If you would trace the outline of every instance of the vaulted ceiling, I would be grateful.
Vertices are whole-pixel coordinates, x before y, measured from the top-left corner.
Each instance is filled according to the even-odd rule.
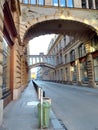
[[[53,33],[57,34],[61,34],[65,35],[65,34],[73,36],[77,35],[81,35],[80,36],[84,34],[87,34],[85,35],[90,36],[91,33],[95,33],[88,27],[90,26],[85,25],[85,24],[74,21],[64,20],[52,20],[48,21],[42,22],[30,27],[26,32],[24,36],[24,40],[28,41],[29,40],[34,38],[35,37],[40,36],[38,35],[49,34]]]

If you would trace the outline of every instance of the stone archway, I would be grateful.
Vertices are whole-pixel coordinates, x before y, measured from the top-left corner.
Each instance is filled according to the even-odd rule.
[[[34,27],[34,26],[38,24],[43,23],[46,21],[48,24],[48,21],[53,21],[54,19],[54,21],[58,20],[67,21],[71,21],[80,23],[82,26],[83,24],[89,28],[93,31],[97,33],[98,33],[98,24],[97,20],[98,16],[98,11],[96,10],[87,9],[71,8],[55,8],[51,7],[45,8],[44,7],[28,6],[30,7],[25,6],[24,4],[22,11],[22,15],[23,19],[22,19],[21,23],[24,22],[26,27],[22,32],[23,32],[24,30],[24,34],[22,33],[21,38],[22,42],[26,42],[24,40],[26,35],[27,35],[29,29]],[[31,13],[35,15],[29,17],[29,13],[31,14]],[[26,7],[28,8],[26,10]],[[28,19],[26,18],[27,16],[28,18]],[[51,12],[50,10],[51,8]]]

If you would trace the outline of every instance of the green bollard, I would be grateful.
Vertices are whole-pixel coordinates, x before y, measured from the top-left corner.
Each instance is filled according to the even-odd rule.
[[[49,102],[45,101],[44,103],[43,101],[42,108],[43,108],[42,112],[43,110],[42,114],[43,113],[41,118],[41,103],[38,104],[38,123],[40,128],[41,126],[42,125],[42,128],[48,128],[49,126],[50,114],[50,110],[51,106]],[[42,122],[41,120],[42,118]],[[42,123],[42,124],[41,124],[41,123]]]

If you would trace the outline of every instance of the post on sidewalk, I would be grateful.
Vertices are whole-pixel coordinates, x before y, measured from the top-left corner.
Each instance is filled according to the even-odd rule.
[[[41,106],[41,129],[43,129],[43,91],[44,90],[40,89],[40,94],[41,100],[40,98]]]

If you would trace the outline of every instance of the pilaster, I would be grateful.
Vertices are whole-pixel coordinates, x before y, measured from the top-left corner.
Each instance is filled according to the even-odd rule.
[[[80,72],[80,63],[78,58],[75,62],[76,62],[77,70],[77,85],[82,85],[81,81]]]
[[[19,98],[21,94],[22,89],[21,84],[21,62],[20,51],[21,53],[20,47],[18,43],[18,39],[15,39],[15,43],[13,47],[13,98],[14,100]]]
[[[2,97],[2,84],[3,80],[2,82],[3,74],[3,65],[2,67],[3,59],[3,43],[2,45],[3,37],[3,20],[4,16],[3,18],[3,12],[2,8],[4,3],[4,0],[1,0],[0,3],[0,126],[2,124],[3,120],[3,100],[1,99]]]
[[[92,56],[93,55],[89,54],[87,56],[87,61],[88,75],[89,82],[88,85],[90,87],[96,87],[96,85],[94,79],[94,74],[93,61]]]

